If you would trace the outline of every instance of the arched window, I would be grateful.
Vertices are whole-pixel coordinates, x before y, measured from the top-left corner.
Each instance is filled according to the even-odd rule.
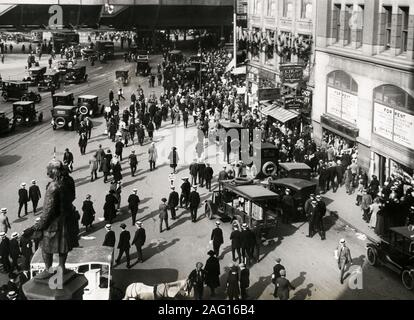
[[[383,85],[374,89],[374,101],[373,124],[373,133],[388,139],[394,142],[414,150],[414,98],[405,91],[398,87],[393,85]]]
[[[358,113],[358,85],[354,79],[347,73],[341,70],[331,72],[327,76],[327,113],[333,115],[354,125],[357,125]]]

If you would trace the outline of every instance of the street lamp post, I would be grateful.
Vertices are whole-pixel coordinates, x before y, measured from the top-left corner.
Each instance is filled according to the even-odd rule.
[[[197,56],[199,57],[199,82],[200,92],[202,89],[202,56],[201,52],[198,52]]]

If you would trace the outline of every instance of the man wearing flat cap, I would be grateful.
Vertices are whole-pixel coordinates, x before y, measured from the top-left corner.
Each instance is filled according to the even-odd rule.
[[[128,198],[128,206],[131,213],[132,223],[133,227],[135,225],[136,219],[136,218],[138,211],[140,200],[139,196],[137,194],[138,189],[134,188]]]
[[[32,180],[32,185],[30,186],[28,194],[29,194],[29,201],[31,201],[33,206],[33,213],[36,213],[38,203],[41,197],[40,189],[37,185],[35,180]]]
[[[125,253],[127,260],[127,268],[130,268],[130,257],[129,253],[130,247],[130,233],[126,228],[126,224],[122,223],[120,226],[122,230],[119,237],[118,247],[119,251],[118,258],[117,256],[116,263],[117,265],[120,264],[123,254]]]
[[[223,236],[223,232],[221,228],[220,227],[221,222],[218,220],[216,222],[216,228],[213,229],[211,235],[211,240],[213,245],[213,249],[215,254],[218,259],[219,256],[220,246],[224,243]]]
[[[176,193],[175,188],[176,187],[172,186],[170,187],[171,191],[168,198],[168,203],[167,203],[169,210],[170,208],[171,215],[171,219],[174,220],[176,219],[176,208],[179,204],[179,196],[177,192]]]
[[[18,218],[21,218],[21,210],[24,205],[25,211],[25,215],[27,215],[27,204],[29,200],[28,192],[26,188],[26,183],[23,182],[21,185],[20,189],[18,191],[18,201],[19,205],[18,214]]]
[[[160,228],[160,233],[164,232],[163,231],[162,227],[164,222],[166,226],[167,231],[168,230],[170,229],[168,225],[168,208],[167,203],[166,205],[167,200],[166,198],[162,198],[161,202],[162,202],[159,206],[159,210]]]
[[[111,224],[106,224],[105,226],[106,234],[102,246],[105,246],[114,248],[115,246],[116,241],[115,234],[113,230],[111,230]]]
[[[197,211],[201,200],[200,199],[199,193],[197,191],[197,186],[193,186],[193,191],[190,193],[189,198],[189,203],[192,221],[192,222],[196,222],[197,220]]]
[[[189,196],[191,192],[191,185],[187,177],[183,177],[185,178],[182,178],[183,182],[181,186],[180,205],[180,206],[182,209],[184,204],[186,209],[188,206],[188,202]]]

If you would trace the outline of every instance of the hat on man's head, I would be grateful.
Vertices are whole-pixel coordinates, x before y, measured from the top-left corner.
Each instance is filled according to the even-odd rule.
[[[35,222],[39,222],[41,219],[42,218],[38,217],[35,219]]]
[[[282,262],[281,261],[281,257],[280,259],[279,257],[274,260],[278,263]]]
[[[170,186],[170,189],[174,190],[175,188],[175,186]]]
[[[5,237],[6,236],[6,232],[2,231],[4,232],[0,232],[0,237]]]
[[[138,191],[137,188],[133,188],[132,192],[135,193]]]
[[[207,254],[211,256],[214,256],[215,254],[216,253],[212,250],[209,250]]]
[[[162,202],[166,202],[168,200],[166,198],[162,198],[161,200]]]
[[[1,208],[0,212],[3,213],[7,213],[7,208]]]
[[[127,228],[126,227],[126,224],[124,223],[123,223],[119,226],[123,229]]]
[[[341,238],[343,239],[340,239],[340,243],[345,243],[345,239]]]
[[[22,187],[26,186],[26,183],[24,182],[22,183],[21,184]]]
[[[197,189],[197,185],[192,186],[193,189],[196,190]]]
[[[17,294],[15,291],[9,291],[7,294],[7,299],[12,300],[16,300],[18,295]]]
[[[136,220],[135,225],[141,226],[142,224],[142,222],[141,221],[137,221]]]
[[[90,193],[89,195],[88,193],[86,196],[86,199],[90,199],[91,197]]]
[[[216,225],[220,225],[221,223],[218,219],[215,223]]]
[[[244,263],[242,263],[238,266],[241,268],[245,268],[246,267]]]
[[[247,223],[243,223],[242,226],[242,228],[247,228],[248,227]]]
[[[316,195],[316,199],[319,200],[323,199],[322,198],[321,195]]]
[[[17,232],[13,232],[11,236],[12,239],[14,239],[18,237],[18,233]]]
[[[110,230],[111,230],[111,224],[106,224],[105,227],[105,229]]]
[[[32,180],[31,182],[32,184],[36,184],[36,180]]]

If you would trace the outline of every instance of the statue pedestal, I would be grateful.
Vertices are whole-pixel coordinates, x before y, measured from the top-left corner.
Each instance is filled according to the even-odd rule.
[[[25,283],[22,288],[25,295],[28,300],[82,300],[83,293],[83,289],[87,286],[88,282],[86,278],[82,275],[77,274],[73,271],[68,271],[63,274],[62,281],[62,289],[53,289],[53,287],[59,285],[58,281],[53,281],[53,278],[43,279],[38,279],[34,278]],[[51,285],[49,284],[49,280],[51,281]]]

